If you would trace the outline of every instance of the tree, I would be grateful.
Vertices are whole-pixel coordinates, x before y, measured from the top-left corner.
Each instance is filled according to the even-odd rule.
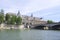
[[[48,20],[47,23],[53,23],[53,21],[52,20]]]
[[[7,13],[5,17],[5,20],[8,21],[9,21],[10,17],[11,16]]]
[[[11,18],[10,24],[15,24],[16,22],[16,17],[18,16],[13,15]]]
[[[21,17],[17,17],[16,24],[19,25],[21,24],[22,20],[22,18]]]
[[[4,15],[0,14],[0,24],[4,22]]]
[[[5,17],[5,20],[8,25],[10,23],[10,19],[11,19],[9,14],[7,13]]]

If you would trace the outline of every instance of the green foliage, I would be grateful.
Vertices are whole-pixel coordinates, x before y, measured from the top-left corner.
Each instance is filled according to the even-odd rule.
[[[10,24],[15,24],[16,22],[16,16],[13,15],[11,18]]]
[[[4,15],[2,14],[0,14],[0,24],[4,22]]]
[[[7,24],[13,24],[14,25],[15,24],[20,25],[22,21],[22,18],[20,17],[15,16],[17,15],[10,15],[7,13],[5,17],[5,19],[7,22]]]
[[[54,22],[52,20],[48,20],[47,23],[49,23],[49,24]]]
[[[22,18],[20,16],[20,12],[18,10],[18,17],[15,15],[10,15],[8,12],[4,18],[4,11],[5,10],[1,9],[0,14],[0,24],[4,22],[8,24],[13,24],[14,25],[15,24],[20,25],[22,21]]]
[[[21,17],[17,17],[16,24],[19,25],[21,24],[22,20],[22,18]]]
[[[8,12],[4,18],[4,11],[5,10],[1,9],[0,14],[0,24],[4,22],[5,21],[5,23],[10,24],[15,24],[20,25],[22,21],[22,18],[20,17],[15,16],[17,15],[10,15]],[[20,14],[19,10],[18,12],[18,16]],[[4,19],[5,17],[5,20]]]
[[[10,17],[11,16],[7,13],[5,17],[5,21],[9,21]]]
[[[5,22],[8,24],[10,24],[11,18],[11,16],[7,13],[5,17]]]

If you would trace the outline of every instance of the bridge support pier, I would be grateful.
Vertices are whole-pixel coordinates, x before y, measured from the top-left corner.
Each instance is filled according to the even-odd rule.
[[[44,30],[48,30],[50,28],[46,26],[45,28],[44,26]]]
[[[28,30],[30,28],[28,24],[27,26]]]

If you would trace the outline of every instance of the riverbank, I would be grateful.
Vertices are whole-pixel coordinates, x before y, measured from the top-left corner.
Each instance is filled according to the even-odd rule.
[[[10,25],[4,24],[0,24],[0,29],[27,29],[23,26],[25,25]]]

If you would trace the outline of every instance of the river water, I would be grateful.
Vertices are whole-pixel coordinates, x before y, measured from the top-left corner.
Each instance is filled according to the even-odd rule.
[[[54,30],[37,30],[33,29],[35,30],[0,30],[0,40],[60,40],[60,31]]]

